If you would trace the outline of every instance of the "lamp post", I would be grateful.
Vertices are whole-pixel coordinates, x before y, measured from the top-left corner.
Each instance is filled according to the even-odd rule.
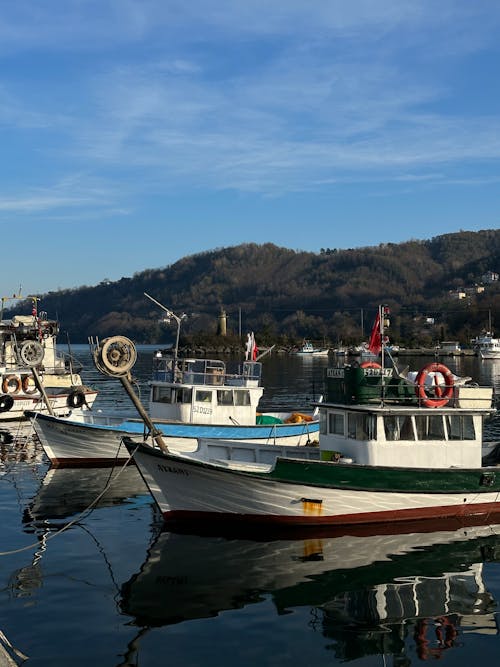
[[[176,315],[174,312],[169,309],[145,292],[144,291],[144,295],[166,312],[168,319],[174,319],[177,325],[176,341],[174,351],[173,366],[174,382],[177,369],[178,350],[180,335],[180,329],[182,321],[187,318],[187,315],[183,313],[181,316]]]

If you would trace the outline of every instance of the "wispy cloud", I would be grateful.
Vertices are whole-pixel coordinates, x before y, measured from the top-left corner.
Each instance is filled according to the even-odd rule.
[[[150,0],[50,1],[43,4],[30,0],[6,6],[0,25],[0,54],[36,59],[41,52],[53,72],[44,98],[4,75],[0,83],[0,124],[17,132],[22,146],[23,130],[32,126],[48,133],[45,141],[38,139],[35,159],[41,173],[50,160],[55,160],[56,177],[79,168],[113,187],[103,199],[93,193],[53,195],[52,188],[19,199],[0,196],[0,210],[56,208],[60,206],[112,205],[120,184],[127,183],[128,195],[190,187],[272,194],[318,188],[347,180],[363,182],[381,178],[397,183],[408,174],[408,182],[463,178],[466,183],[468,166],[500,159],[499,118],[483,105],[466,114],[455,101],[465,92],[454,88],[454,75],[469,54],[498,49],[492,40],[500,20],[500,8],[489,2],[393,0],[315,3],[272,0],[193,2]],[[68,54],[54,70],[54,57]],[[34,152],[29,146],[24,157],[30,163]],[[35,182],[40,178],[34,169],[28,176]]]

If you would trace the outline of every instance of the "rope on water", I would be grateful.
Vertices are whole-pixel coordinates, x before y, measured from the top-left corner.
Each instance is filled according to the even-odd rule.
[[[130,453],[128,458],[113,478],[109,477],[108,481],[103,489],[93,501],[76,517],[62,528],[51,534],[46,536],[47,541],[61,534],[69,528],[78,523],[86,513],[90,511],[99,501],[107,491],[123,472],[132,459],[137,448],[131,453]],[[39,546],[39,541],[14,550],[8,551],[0,551],[0,556],[13,555]]]

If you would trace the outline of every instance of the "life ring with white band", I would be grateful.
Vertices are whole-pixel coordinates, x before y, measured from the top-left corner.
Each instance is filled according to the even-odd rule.
[[[15,375],[11,374],[5,377],[2,383],[2,392],[5,394],[16,394],[20,391],[21,387],[21,381],[19,377]]]
[[[22,388],[25,394],[29,395],[33,394],[37,392],[37,387],[32,376],[28,375],[27,375],[23,377],[22,382]]]
[[[433,362],[420,369],[415,379],[415,390],[418,398],[425,407],[442,407],[447,404],[450,399],[453,395],[454,387],[454,378],[453,374],[448,367],[438,362]],[[445,385],[444,388],[436,383],[432,388],[425,386],[425,380],[430,372],[439,373],[443,376]],[[432,390],[434,396],[429,396],[428,391]]]

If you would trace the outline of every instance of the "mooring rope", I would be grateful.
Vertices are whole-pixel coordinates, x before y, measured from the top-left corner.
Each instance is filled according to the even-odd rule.
[[[131,453],[130,453],[128,458],[112,479],[112,473],[111,473],[105,486],[95,499],[79,514],[71,521],[55,532],[47,535],[45,539],[48,540],[60,535],[69,528],[78,523],[99,501],[112,485],[121,475],[132,459],[137,448]],[[38,540],[36,542],[14,550],[8,551],[1,551],[0,556],[13,555],[39,546],[40,544]]]

